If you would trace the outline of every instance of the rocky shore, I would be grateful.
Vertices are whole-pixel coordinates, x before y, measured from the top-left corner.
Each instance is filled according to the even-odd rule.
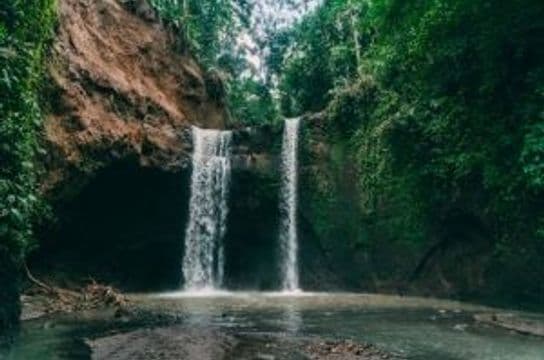
[[[384,360],[402,359],[383,351],[369,344],[362,344],[351,341],[325,341],[318,339],[298,340],[280,336],[233,334],[211,329],[207,330],[196,330],[178,326],[172,326],[152,329],[142,329],[127,333],[114,335],[93,340],[88,340],[87,344],[91,348],[94,360],[160,360],[183,359],[216,360],[278,360],[282,359],[291,360]]]
[[[308,345],[305,349],[305,353],[309,355],[312,360],[356,360],[362,359],[366,360],[395,359],[400,360],[401,358],[388,353],[370,344],[362,344],[347,340],[346,341],[328,342],[321,342]]]

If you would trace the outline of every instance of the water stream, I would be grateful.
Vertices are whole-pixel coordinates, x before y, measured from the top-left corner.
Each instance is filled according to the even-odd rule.
[[[185,252],[183,260],[183,274],[185,290],[190,291],[199,291],[220,288],[223,283],[225,261],[224,256],[223,240],[226,230],[226,223],[228,211],[228,194],[231,170],[230,159],[232,134],[230,131],[206,130],[193,127],[194,150],[193,155],[193,170],[191,182],[191,195],[189,209],[190,214],[185,236]]]
[[[280,197],[280,210],[281,214],[280,237],[280,248],[282,291],[295,292],[299,290],[298,255],[297,222],[297,202],[298,170],[298,150],[300,118],[286,120],[283,137],[281,170],[282,172],[282,183]]]

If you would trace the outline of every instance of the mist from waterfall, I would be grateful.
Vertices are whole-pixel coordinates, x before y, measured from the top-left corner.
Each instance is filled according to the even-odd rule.
[[[193,165],[191,184],[191,193],[188,222],[185,237],[185,252],[183,260],[183,270],[184,286],[186,291],[196,291],[218,289],[223,285],[224,271],[225,264],[223,239],[226,232],[226,224],[228,212],[228,197],[231,172],[231,164],[230,160],[232,136],[231,131],[206,130],[193,127],[193,137],[194,149],[192,161]]]
[[[282,178],[280,198],[280,208],[281,216],[280,233],[281,285],[283,291],[293,292],[299,290],[297,222],[297,197],[298,175],[298,150],[300,119],[286,119],[283,137],[281,165]]]

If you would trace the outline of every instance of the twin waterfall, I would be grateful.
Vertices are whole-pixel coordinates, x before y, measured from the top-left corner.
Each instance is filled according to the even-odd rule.
[[[185,236],[185,253],[183,261],[183,275],[186,290],[191,291],[207,290],[222,287],[224,275],[224,257],[223,238],[226,232],[226,223],[228,211],[228,194],[231,170],[230,159],[232,133],[229,131],[205,130],[194,127],[193,132],[194,151],[193,156],[193,170],[191,182],[191,194],[189,212],[189,219]]]
[[[206,130],[193,127],[194,150],[193,155],[193,171],[191,181],[191,193],[188,222],[185,235],[185,252],[182,265],[185,290],[191,292],[222,289],[224,277],[225,259],[223,240],[227,226],[229,185],[231,174],[231,153],[232,131]],[[280,254],[281,290],[287,292],[295,292],[299,290],[297,225],[297,171],[298,135],[300,123],[299,118],[285,121],[281,161],[282,179],[280,198],[280,207],[281,219],[279,245]]]

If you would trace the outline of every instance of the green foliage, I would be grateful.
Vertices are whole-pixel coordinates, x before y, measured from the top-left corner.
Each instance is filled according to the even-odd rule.
[[[230,84],[229,93],[229,104],[235,119],[240,119],[243,124],[250,125],[256,125],[268,122],[272,122],[278,118],[278,114],[276,110],[275,103],[268,88],[263,84],[255,80],[248,79],[234,81]]]
[[[239,17],[245,14],[243,3],[239,0],[208,0],[204,1],[196,0],[151,0],[152,4],[159,13],[161,17],[177,26],[181,32],[181,36],[187,39],[201,61],[208,66],[212,66],[216,64],[217,58],[225,47],[225,43],[232,44],[235,37],[237,34],[244,19]]]
[[[41,151],[39,145],[39,136],[41,124],[41,116],[38,96],[44,68],[43,61],[47,43],[50,38],[55,16],[55,5],[53,0],[35,0],[31,1],[13,1],[3,2],[0,6],[0,169],[0,247],[7,250],[16,260],[20,260],[32,244],[33,237],[32,227],[35,222],[46,210],[38,195],[37,182],[38,171],[36,163],[36,155]]]
[[[498,3],[460,1],[419,1],[411,7],[392,0],[383,19],[371,23],[382,23],[381,35],[368,50],[367,67],[384,89],[395,94],[394,113],[385,111],[391,105],[387,96],[372,109],[380,124],[390,123],[384,138],[392,155],[392,165],[400,179],[411,179],[405,191],[415,194],[424,205],[424,219],[431,234],[441,227],[458,211],[478,220],[502,247],[514,248],[526,239],[534,239],[543,213],[538,199],[543,195],[538,185],[542,163],[539,153],[542,140],[540,111],[538,104],[543,100],[539,90],[544,82],[544,78],[534,74],[542,74],[544,57],[541,38],[528,29],[542,29],[544,6],[538,1],[519,2],[505,1]],[[544,253],[537,252],[529,255],[541,257]],[[509,225],[497,226],[498,221]]]
[[[265,86],[263,81],[244,73],[250,72],[251,65],[244,56],[244,49],[239,46],[239,37],[242,31],[248,29],[251,13],[251,2],[246,0],[152,0],[152,4],[158,12],[162,18],[175,25],[180,31],[180,35],[187,42],[202,64],[209,70],[214,70],[221,74],[226,84],[227,94],[227,104],[230,109],[232,125],[244,124],[246,125],[276,121],[277,113],[269,87]]]
[[[317,10],[315,14],[305,18],[298,26],[286,33],[280,34],[272,42],[272,50],[268,62],[271,69],[280,79],[279,89],[281,94],[281,106],[283,113],[290,117],[306,112],[322,110],[325,104],[331,100],[331,91],[336,87],[344,85],[356,76],[358,66],[356,50],[355,36],[358,44],[364,44],[365,40],[354,27],[350,17],[363,11],[362,3],[356,2],[335,0],[326,3]]]
[[[529,185],[538,190],[544,189],[544,121],[533,124],[529,127],[524,138],[522,156],[522,162],[523,170],[527,178]],[[541,116],[542,120],[544,120],[544,116]]]
[[[326,109],[331,126],[340,135],[330,138],[350,144],[359,165],[360,202],[364,217],[376,239],[408,243],[415,249],[422,249],[444,239],[465,248],[476,237],[495,248],[494,257],[486,270],[489,284],[498,288],[517,282],[528,286],[523,290],[517,289],[515,294],[535,300],[544,294],[542,286],[521,281],[544,276],[544,267],[536,265],[544,259],[541,235],[544,231],[544,64],[544,2],[537,0],[520,1],[420,0],[408,2],[398,0],[360,1],[336,0],[326,2],[291,32],[289,41],[283,41],[271,58],[279,78],[283,111],[289,114]],[[360,45],[361,57],[356,52],[356,43]]]

